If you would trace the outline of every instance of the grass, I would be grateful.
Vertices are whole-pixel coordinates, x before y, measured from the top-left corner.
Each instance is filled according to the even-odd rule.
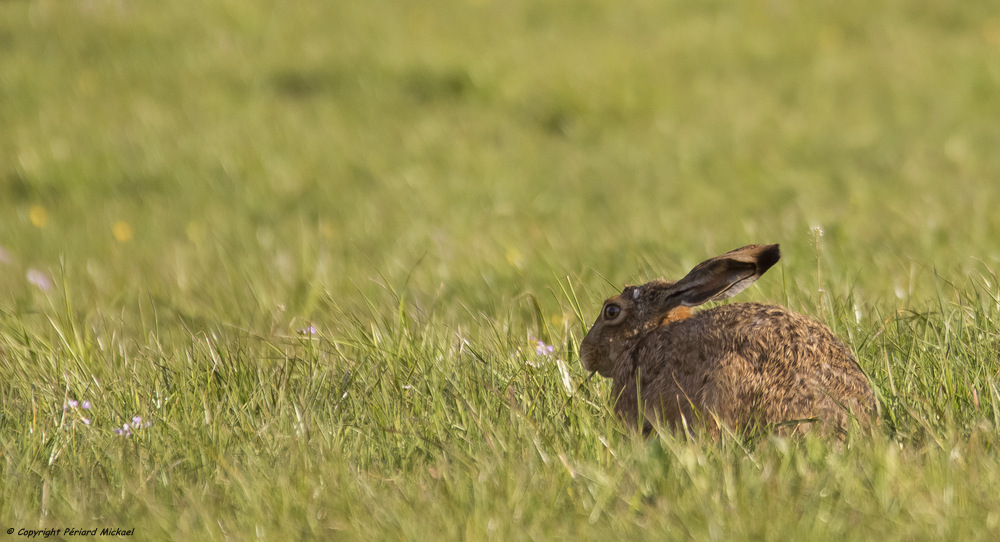
[[[1000,532],[1000,389],[1000,213],[1000,9],[988,2],[791,3],[573,2],[313,3],[50,1],[0,2],[0,487],[0,529],[132,527],[141,539],[623,539],[995,539]],[[606,383],[584,374],[575,351],[602,300],[626,283],[680,275],[703,258],[756,241],[782,243],[785,257],[741,299],[780,303],[823,320],[853,348],[880,396],[880,427],[841,446],[817,438],[708,441],[664,433],[641,440],[613,418]],[[126,436],[114,432],[137,416],[143,421]],[[555,347],[552,355],[536,352],[536,338]]]

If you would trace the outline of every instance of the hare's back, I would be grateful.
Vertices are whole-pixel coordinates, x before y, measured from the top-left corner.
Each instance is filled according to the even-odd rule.
[[[811,369],[826,371],[861,372],[852,353],[833,333],[827,326],[808,317],[779,306],[750,303],[741,303],[721,306],[698,313],[690,319],[691,328],[687,330],[690,340],[700,341],[698,337],[704,337],[703,347],[709,352],[714,347],[719,348],[720,353],[733,354],[752,362],[757,371],[799,371]]]
[[[727,417],[742,418],[752,409],[771,422],[819,416],[839,418],[836,423],[841,424],[845,407],[857,414],[871,410],[875,400],[867,378],[846,346],[823,324],[782,307],[752,303],[725,305],[696,313],[692,317],[665,325],[656,331],[660,343],[681,358],[675,357],[672,370],[698,374],[703,387],[699,394],[703,405]]]

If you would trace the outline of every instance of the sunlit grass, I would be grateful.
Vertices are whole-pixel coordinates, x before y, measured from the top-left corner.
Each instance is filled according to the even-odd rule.
[[[1000,532],[998,433],[1000,426],[1000,213],[1000,11],[992,4],[841,3],[507,2],[271,4],[237,2],[136,4],[105,0],[71,3],[20,0],[0,3],[0,409],[0,525],[16,527],[135,527],[140,538],[555,539],[992,539]],[[823,320],[854,349],[880,400],[879,427],[841,443],[764,437],[748,442],[657,433],[643,440],[613,417],[607,383],[582,372],[576,350],[602,299],[627,283],[678,276],[702,259],[749,242],[781,242],[784,259],[741,298],[783,304]]]

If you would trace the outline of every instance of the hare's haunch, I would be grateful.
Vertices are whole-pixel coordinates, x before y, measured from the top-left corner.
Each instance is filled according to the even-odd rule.
[[[754,282],[781,257],[778,245],[750,245],[702,262],[678,282],[656,281],[640,286],[627,286],[621,294],[606,300],[597,320],[581,344],[580,354],[583,367],[612,379],[616,411],[627,423],[637,423],[640,407],[646,420],[665,422],[675,427],[703,421],[712,430],[720,423],[740,432],[788,422],[797,429],[817,423],[823,428],[844,429],[855,419],[868,424],[874,411],[875,398],[867,378],[848,349],[825,325],[781,307],[749,303],[731,304],[693,313],[689,307],[735,295]]]

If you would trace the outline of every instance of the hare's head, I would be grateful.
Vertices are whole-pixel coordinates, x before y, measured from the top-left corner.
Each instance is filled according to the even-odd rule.
[[[620,357],[632,348],[643,332],[663,322],[688,317],[690,308],[709,301],[730,297],[745,289],[779,260],[781,254],[778,245],[748,245],[700,263],[678,282],[658,280],[639,286],[627,286],[620,294],[606,300],[596,321],[583,340],[580,349],[581,362],[586,370],[595,371],[604,376],[610,376]]]

